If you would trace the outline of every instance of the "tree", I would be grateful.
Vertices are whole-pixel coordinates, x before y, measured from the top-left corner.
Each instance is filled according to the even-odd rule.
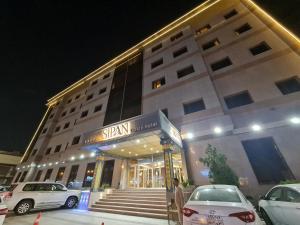
[[[227,159],[225,155],[220,153],[218,153],[216,148],[209,144],[206,150],[206,156],[203,158],[198,159],[205,165],[205,166],[209,168],[209,178],[211,179],[211,183],[214,184],[221,184],[234,185],[239,186],[239,183],[237,175],[234,172],[229,166],[227,163]]]

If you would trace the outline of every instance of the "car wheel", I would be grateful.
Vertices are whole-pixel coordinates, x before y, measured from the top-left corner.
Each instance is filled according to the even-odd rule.
[[[267,214],[264,209],[261,209],[261,215],[266,224],[267,225],[273,225],[272,221],[271,220]]]
[[[66,202],[65,205],[66,208],[71,209],[69,208],[74,208],[76,205],[78,201],[76,197],[69,197]]]
[[[22,200],[22,201],[18,203],[14,210],[17,215],[23,215],[27,213],[31,210],[33,206],[33,202],[30,200]]]

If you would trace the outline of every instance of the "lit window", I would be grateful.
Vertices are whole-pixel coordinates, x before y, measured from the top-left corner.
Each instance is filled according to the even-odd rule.
[[[165,77],[161,78],[152,82],[152,89],[156,89],[161,87],[161,86],[165,85],[165,78],[163,78]]]
[[[196,30],[196,34],[199,35],[204,33],[210,30],[211,29],[211,25],[208,24]]]
[[[205,50],[207,50],[216,46],[220,45],[220,41],[217,39],[213,39],[215,40],[212,40],[202,45],[202,49]]]

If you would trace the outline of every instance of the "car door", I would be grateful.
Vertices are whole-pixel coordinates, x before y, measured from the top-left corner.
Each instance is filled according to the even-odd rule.
[[[52,188],[52,193],[51,197],[53,198],[54,205],[55,204],[59,206],[64,205],[67,197],[67,190],[63,185],[59,184],[52,184],[51,190]]]
[[[50,199],[51,193],[51,185],[46,183],[37,183],[35,188],[35,192],[36,206],[38,208],[44,208],[51,207],[53,204],[51,198]]]
[[[283,194],[284,198],[282,202],[281,203],[281,209],[283,213],[284,219],[284,223],[282,224],[291,225],[300,224],[300,193],[297,191],[290,188],[284,188],[283,190]]]
[[[264,209],[269,217],[275,225],[276,224],[285,224],[281,222],[284,220],[283,219],[283,214],[281,209],[281,205],[283,200],[283,191],[281,187],[277,187],[273,189],[267,194],[267,195],[265,199]]]

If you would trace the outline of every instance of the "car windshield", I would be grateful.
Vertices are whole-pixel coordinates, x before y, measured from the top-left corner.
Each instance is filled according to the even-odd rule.
[[[190,201],[210,201],[229,202],[241,202],[241,200],[238,194],[235,189],[229,188],[202,188],[204,189],[199,189],[195,191],[192,195],[190,199]]]

